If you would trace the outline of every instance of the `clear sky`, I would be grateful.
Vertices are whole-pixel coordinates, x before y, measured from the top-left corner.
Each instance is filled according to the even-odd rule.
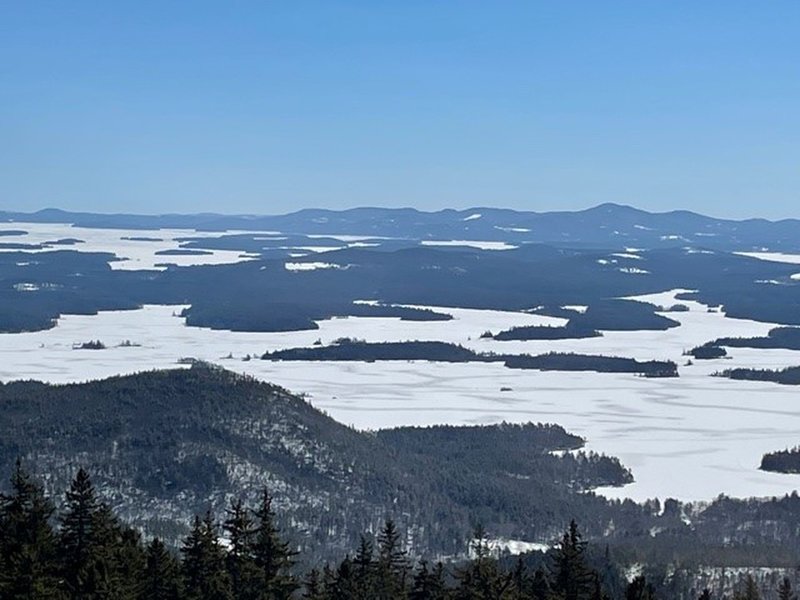
[[[336,1],[80,1],[0,0],[0,209],[33,210],[48,206],[92,211],[281,213],[304,207],[409,206],[425,209],[487,205],[532,210],[575,209],[613,200],[651,210],[685,208],[720,216],[800,217],[800,3],[796,0],[606,0],[525,2],[452,0]]]

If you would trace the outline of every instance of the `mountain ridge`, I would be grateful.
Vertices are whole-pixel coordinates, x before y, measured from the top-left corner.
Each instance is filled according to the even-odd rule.
[[[362,205],[339,209],[311,207],[283,213],[228,213],[203,211],[199,212],[179,212],[147,213],[72,211],[55,207],[47,207],[31,212],[6,210],[0,211],[0,219],[8,220],[29,217],[45,219],[70,219],[88,217],[99,217],[179,218],[183,217],[260,219],[291,216],[306,213],[319,213],[342,214],[364,211],[389,212],[406,212],[424,215],[454,214],[468,216],[477,212],[488,212],[535,216],[550,215],[574,215],[589,213],[628,211],[639,215],[656,216],[683,215],[733,223],[744,223],[756,221],[769,223],[800,222],[799,218],[790,217],[775,219],[757,216],[741,218],[718,217],[688,209],[675,209],[660,211],[642,209],[631,204],[612,202],[605,202],[577,210],[525,210],[485,205],[477,205],[464,208],[446,208],[435,210],[425,210],[410,206],[386,207],[371,205]]]
[[[726,251],[749,251],[765,249],[800,252],[800,219],[771,220],[756,218],[737,220],[711,217],[687,210],[651,212],[623,204],[605,203],[594,207],[577,211],[526,211],[489,207],[424,211],[409,207],[394,208],[360,207],[341,210],[308,208],[285,214],[273,215],[199,213],[150,215],[71,212],[50,208],[32,213],[0,212],[0,221],[11,223],[31,222],[72,224],[79,227],[139,230],[169,228],[212,232],[235,231],[273,231],[288,234],[319,235],[357,235],[365,237],[424,241],[479,240],[517,245],[525,243],[544,243],[567,247],[621,248],[630,247],[656,248],[683,245]]]

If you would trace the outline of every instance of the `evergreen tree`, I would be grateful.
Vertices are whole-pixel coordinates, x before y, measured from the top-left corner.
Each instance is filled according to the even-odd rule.
[[[116,600],[134,600],[138,597],[145,564],[145,556],[142,550],[139,534],[128,527],[121,524],[111,509],[106,504],[100,503],[92,516],[91,562],[92,586],[94,595],[99,598],[112,598]]]
[[[376,575],[377,581],[375,598],[382,600],[393,600],[404,597],[407,591],[409,567],[406,551],[402,548],[401,536],[393,520],[387,519],[378,536],[378,553],[376,565]]]
[[[334,583],[328,596],[332,600],[356,600],[357,596],[354,577],[352,562],[350,558],[346,556],[337,569],[335,574]]]
[[[778,588],[778,596],[779,600],[796,600],[796,596],[793,592],[790,580],[785,576]]]
[[[96,598],[107,598],[114,590],[115,570],[109,548],[112,543],[110,530],[112,526],[108,508],[101,508],[88,473],[81,468],[73,480],[66,494],[66,509],[61,519],[61,528],[59,544],[61,575],[68,597],[78,600],[92,600]]]
[[[599,575],[595,575],[593,584],[594,590],[592,596],[592,600],[609,600],[609,597],[603,593],[601,579]]]
[[[367,600],[373,596],[375,592],[374,588],[375,584],[375,568],[373,542],[363,535],[360,538],[359,548],[353,561],[355,592],[359,599]]]
[[[224,554],[220,546],[214,521],[210,512],[202,519],[196,516],[190,533],[186,539],[182,548],[183,558],[183,573],[185,600],[232,600],[229,577],[225,568]]]
[[[178,562],[169,552],[161,540],[156,538],[147,546],[146,559],[146,566],[140,600],[180,600],[180,575]]]
[[[335,598],[334,593],[336,585],[336,571],[326,564],[323,568],[322,575],[322,587],[325,600]]]
[[[429,600],[428,579],[430,575],[427,564],[427,561],[421,560],[419,564],[413,580],[411,591],[409,595],[410,600]]]
[[[654,600],[655,596],[655,592],[653,586],[646,581],[645,577],[640,575],[634,578],[627,587],[625,596],[625,600]]]
[[[57,584],[55,564],[56,553],[55,536],[49,521],[55,509],[45,497],[41,486],[35,483],[17,460],[11,479],[12,494],[0,497],[0,598],[8,600],[39,600],[57,598]]]
[[[143,584],[147,563],[147,554],[139,532],[128,526],[120,524],[117,529],[114,553],[118,576],[125,586],[124,596],[120,597],[140,598],[143,590]]]
[[[555,552],[551,569],[553,591],[560,595],[565,600],[588,600],[594,597],[595,574],[586,564],[584,556],[587,543],[583,541],[575,521],[570,522],[569,530],[563,535]]]
[[[546,600],[552,597],[552,593],[547,574],[542,568],[538,568],[534,573],[530,585],[530,598],[533,600]]]
[[[761,596],[756,582],[752,575],[748,574],[745,580],[744,587],[734,595],[734,600],[761,600]]]
[[[527,600],[530,596],[529,592],[530,586],[530,576],[526,567],[521,557],[518,557],[511,575],[512,591],[512,597],[516,600]]]
[[[325,587],[322,576],[317,568],[313,568],[308,574],[304,582],[303,587],[304,588],[302,598],[305,600],[326,600]]]
[[[513,575],[502,573],[487,544],[485,531],[479,526],[473,534],[472,550],[474,557],[467,566],[459,572],[459,586],[456,592],[456,599],[461,600],[504,600],[513,598]]]
[[[289,598],[298,587],[297,582],[290,572],[294,557],[297,553],[291,550],[289,544],[282,539],[275,523],[275,514],[272,508],[272,499],[268,490],[264,488],[259,506],[255,513],[255,522],[253,532],[253,545],[252,549],[254,564],[258,571],[257,578],[259,591],[257,596],[258,600],[283,600]]]
[[[446,581],[444,564],[440,561],[438,561],[431,572],[430,581],[430,587],[433,593],[433,597],[437,600],[447,600],[450,596]]]
[[[241,500],[231,501],[231,505],[227,512],[227,518],[224,524],[224,529],[228,535],[229,546],[226,559],[226,565],[231,581],[231,586],[234,597],[238,600],[249,600],[257,598],[259,593],[258,569],[255,564],[253,548],[254,530],[253,520]]]
[[[411,592],[409,595],[410,600],[445,600],[448,596],[444,575],[444,568],[441,562],[437,563],[433,569],[429,569],[427,561],[421,560],[414,576]]]
[[[78,598],[86,596],[89,590],[91,548],[93,543],[93,532],[94,514],[97,509],[97,500],[88,473],[81,468],[71,483],[70,489],[66,494],[66,511],[61,520],[60,549],[63,579],[70,597]]]

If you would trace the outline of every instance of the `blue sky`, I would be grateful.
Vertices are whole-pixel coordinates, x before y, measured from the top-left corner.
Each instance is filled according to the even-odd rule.
[[[0,0],[0,209],[35,210],[46,206],[106,212],[223,212],[278,213],[306,207],[411,206],[427,210],[485,205],[532,210],[577,209],[612,200],[651,210],[690,209],[721,216],[800,217],[800,2],[719,0],[496,2],[397,0],[393,2],[245,2],[61,2]]]

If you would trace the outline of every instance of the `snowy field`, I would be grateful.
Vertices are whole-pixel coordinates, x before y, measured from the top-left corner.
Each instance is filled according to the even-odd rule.
[[[158,255],[162,251],[173,251],[181,248],[177,238],[196,237],[219,237],[219,232],[199,232],[192,230],[166,229],[152,230],[129,230],[84,228],[58,223],[34,223],[14,222],[0,224],[0,231],[25,231],[24,235],[5,235],[0,238],[0,252],[19,251],[12,247],[3,248],[1,244],[39,244],[46,245],[61,240],[78,240],[78,243],[68,245],[58,244],[39,250],[23,250],[27,252],[62,250],[73,250],[83,252],[105,252],[114,254],[120,259],[109,263],[112,269],[146,270],[163,270],[166,264],[182,266],[235,263],[257,257],[246,253],[226,250],[203,250],[203,254],[185,255]]]
[[[517,248],[518,246],[513,245],[503,242],[481,241],[464,240],[423,240],[420,245],[429,246],[456,247],[471,247],[484,250],[508,250]]]
[[[493,423],[505,420],[553,422],[587,438],[589,449],[619,457],[633,471],[637,482],[621,489],[602,490],[607,496],[643,499],[652,497],[709,500],[721,493],[739,497],[780,495],[800,487],[800,476],[762,473],[756,469],[763,453],[800,443],[800,414],[797,388],[757,382],[737,382],[708,376],[714,371],[739,366],[774,368],[800,364],[800,351],[732,349],[733,359],[703,362],[681,367],[679,379],[647,379],[624,374],[569,373],[510,370],[497,363],[450,364],[406,361],[366,363],[336,362],[302,363],[243,360],[247,355],[257,356],[268,350],[330,342],[342,336],[377,341],[421,339],[456,342],[480,351],[540,353],[553,350],[628,356],[644,359],[672,359],[683,365],[683,351],[717,337],[765,335],[772,325],[730,318],[689,301],[690,312],[668,314],[683,325],[664,332],[608,332],[604,337],[581,340],[506,342],[478,338],[486,329],[494,332],[517,325],[562,324],[560,319],[510,312],[433,308],[455,316],[448,322],[410,322],[392,318],[342,318],[322,321],[318,331],[279,333],[239,333],[186,327],[178,306],[147,306],[140,310],[102,313],[95,316],[64,316],[53,330],[19,334],[0,334],[0,380],[33,378],[53,382],[73,382],[156,368],[176,367],[181,356],[205,359],[308,395],[311,402],[341,422],[365,429],[404,425]],[[74,350],[73,344],[99,339],[109,347],[104,350]],[[662,305],[674,304],[677,291],[641,298]],[[125,339],[140,346],[119,346]]]
[[[157,254],[161,252],[172,252],[182,249],[179,240],[183,238],[214,238],[229,234],[256,234],[264,240],[280,241],[287,239],[278,232],[244,231],[207,232],[187,229],[131,230],[118,229],[84,228],[58,223],[50,224],[46,223],[0,222],[0,252],[41,252],[59,250],[70,250],[82,252],[104,252],[116,255],[117,259],[108,262],[112,269],[140,270],[163,270],[168,265],[180,266],[230,264],[258,258],[258,254],[228,250],[206,249],[192,249],[193,254]],[[285,247],[293,257],[303,257],[312,254],[341,249],[337,247],[310,245]],[[369,238],[362,236],[326,236],[346,242],[350,247],[367,247],[377,245],[362,241]],[[44,245],[42,249],[15,248],[13,244]],[[53,243],[64,240],[73,240],[77,243],[63,244]],[[25,232],[21,235],[3,235],[3,232],[18,232]],[[311,239],[322,236],[307,236]]]

